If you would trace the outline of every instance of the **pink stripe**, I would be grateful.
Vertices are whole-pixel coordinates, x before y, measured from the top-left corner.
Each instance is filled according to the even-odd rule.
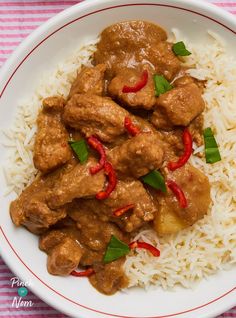
[[[0,255],[0,263],[4,263],[3,259],[2,259]]]
[[[236,2],[232,3],[233,2],[224,2],[220,3],[213,3],[218,6],[227,7],[236,6]]]
[[[48,17],[34,17],[36,18],[28,17],[16,17],[12,18],[0,18],[0,22],[6,23],[7,22],[43,22],[48,20],[50,18]]]
[[[14,288],[9,288],[9,291],[1,292],[0,293],[0,297],[5,296],[7,297],[10,296],[12,297],[13,295],[13,297],[17,295],[17,290],[12,289]],[[33,294],[31,293],[33,292],[29,292],[28,296],[29,298],[32,297],[37,297]]]
[[[229,12],[233,13],[231,14],[236,14],[236,10],[230,10]]]
[[[13,50],[0,50],[0,54],[11,54]]]
[[[54,309],[48,306],[43,306],[33,308],[35,307],[31,306],[33,307],[23,307],[17,308],[8,306],[10,307],[6,308],[0,308],[0,312],[13,311],[22,311],[23,309],[24,313],[26,311],[35,311],[36,309],[37,308],[37,310],[46,311],[54,311]]]
[[[5,62],[7,58],[1,58],[0,56],[0,62]]]
[[[8,280],[13,277],[13,274],[9,272],[9,275],[0,276],[0,281]]]
[[[60,6],[60,5],[64,6],[67,5],[67,6],[76,4],[77,3],[81,1],[56,1],[46,2],[48,1],[42,2],[29,2],[23,1],[21,2],[5,2],[1,3],[0,1],[0,6],[45,6],[56,5]]]
[[[2,268],[4,269],[0,269],[0,274],[3,273],[9,273],[11,271],[7,268]]]
[[[41,299],[37,299],[31,298],[27,296],[27,300],[31,300],[36,304],[40,304],[40,303],[44,304],[44,303]],[[12,296],[11,299],[0,300],[0,304],[4,304],[3,305],[5,304],[12,303]]]
[[[9,284],[5,284],[1,285],[1,288],[10,288],[11,286],[10,281],[9,279]],[[1,302],[0,301],[0,303],[1,303]]]
[[[5,284],[1,285],[1,288],[9,288],[12,292],[14,292],[12,291],[17,292],[18,288],[18,287],[14,285],[15,286],[11,287],[12,285],[12,281],[11,283],[10,279],[8,284]],[[28,294],[29,295],[33,295],[33,294],[30,290]]]
[[[0,297],[5,296],[16,296],[16,292],[12,291],[14,292],[9,292],[11,291],[7,292],[0,292]]]
[[[21,10],[0,10],[0,14],[4,14],[2,15],[9,14],[54,14],[58,13],[64,9],[60,8],[56,9],[52,9],[36,10],[38,9],[32,10],[23,10],[25,9]]]
[[[25,317],[28,318],[49,318],[47,317],[52,318],[65,318],[67,317],[62,314],[58,314],[54,313],[50,314],[33,314],[31,315],[26,313],[25,315],[23,311],[21,314],[21,315],[14,316],[10,316],[8,315],[4,317],[7,318],[5,317],[10,318],[16,318],[14,317],[21,318]],[[52,310],[55,312],[55,311],[53,308]],[[7,310],[6,313],[7,315]]]
[[[0,34],[0,38],[23,38],[29,35],[29,33],[24,33],[26,34]]]
[[[28,30],[33,30],[37,27],[39,26],[35,25],[23,25],[11,26],[7,25],[9,26],[0,26],[0,30],[25,30],[30,29]]]
[[[20,42],[18,41],[16,42],[0,42],[0,46],[16,46],[20,44]],[[2,264],[6,265],[3,263],[2,263]]]
[[[3,280],[9,279],[10,278],[14,276],[13,273],[10,272],[10,269],[8,274],[7,272],[8,275],[4,274],[6,275],[1,275],[0,277],[0,281]]]

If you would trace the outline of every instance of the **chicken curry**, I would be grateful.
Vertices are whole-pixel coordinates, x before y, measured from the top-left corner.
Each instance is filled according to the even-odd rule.
[[[60,96],[52,96],[44,99],[37,121],[38,129],[35,140],[33,161],[39,173],[35,179],[10,206],[10,214],[15,226],[24,226],[31,232],[39,236],[39,248],[48,254],[47,267],[49,273],[56,275],[88,276],[91,284],[101,292],[108,295],[128,286],[129,280],[124,273],[123,266],[125,259],[130,250],[145,248],[157,258],[160,253],[156,247],[144,242],[132,241],[136,233],[145,226],[152,226],[159,236],[174,233],[192,225],[207,213],[210,203],[210,185],[207,176],[187,162],[192,153],[193,142],[200,147],[203,143],[203,113],[205,105],[202,96],[204,84],[188,75],[181,62],[181,56],[191,54],[181,42],[174,44],[167,41],[167,33],[159,26],[145,21],[129,21],[115,24],[106,28],[102,33],[92,60],[92,66],[84,66],[79,71],[66,99]],[[117,246],[125,252],[116,255],[112,254]]]

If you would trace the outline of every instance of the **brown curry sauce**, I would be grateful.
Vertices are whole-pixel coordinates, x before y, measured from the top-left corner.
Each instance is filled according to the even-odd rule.
[[[201,96],[203,86],[185,73],[185,68],[181,66],[181,61],[173,52],[171,43],[167,42],[167,34],[160,26],[144,21],[131,21],[114,24],[103,31],[93,58],[93,67],[83,66],[73,84],[66,101],[61,97],[49,97],[43,101],[43,108],[37,118],[38,130],[36,137],[34,151],[34,165],[42,173],[22,193],[11,205],[10,212],[13,222],[18,226],[24,226],[33,233],[40,235],[39,248],[48,254],[47,266],[49,273],[56,275],[68,275],[79,266],[86,268],[93,268],[94,272],[90,277],[91,284],[102,293],[109,295],[129,285],[123,269],[124,257],[107,264],[102,261],[112,235],[128,244],[136,232],[148,225],[154,228],[158,235],[171,234],[191,225],[207,213],[210,202],[210,187],[208,179],[202,172],[187,163],[175,171],[168,171],[167,162],[178,160],[184,150],[182,138],[183,129],[187,127],[196,143],[201,146],[203,120],[204,102]],[[93,136],[99,139],[105,148],[107,159],[116,171],[117,183],[115,188],[106,200],[96,200],[96,194],[104,189],[106,178],[103,170],[93,175],[89,171],[99,161],[99,155],[91,149],[89,158],[83,165],[79,162],[68,143],[69,139],[77,140]],[[173,192],[169,188],[166,194],[145,185],[140,181],[140,177],[154,170],[160,170],[165,179],[172,179],[182,189],[188,203],[187,208],[181,208]],[[173,85],[172,89],[156,97],[153,78],[154,74],[162,75]],[[134,93],[123,93],[123,86],[133,87],[140,79],[144,71],[148,74],[148,79],[143,88]],[[125,118],[129,118],[140,132],[135,136],[129,135],[124,125]],[[132,206],[127,212],[118,217],[113,212],[128,205]]]

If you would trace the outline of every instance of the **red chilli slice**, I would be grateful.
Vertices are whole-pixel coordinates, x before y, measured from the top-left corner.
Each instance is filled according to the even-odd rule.
[[[115,188],[117,183],[117,180],[115,170],[114,170],[112,165],[108,162],[105,162],[104,167],[105,173],[108,177],[108,183],[107,187],[105,191],[102,191],[96,194],[96,199],[100,200],[104,200],[104,199],[108,198],[111,193]]]
[[[139,128],[138,127],[134,125],[129,117],[125,117],[124,122],[124,126],[125,128],[131,136],[135,136],[141,132]]]
[[[131,209],[132,209],[136,206],[134,204],[130,204],[128,205],[127,205],[118,209],[113,212],[113,215],[117,217],[119,217],[123,215],[125,213]]]
[[[122,90],[122,93],[135,93],[142,89],[147,84],[148,80],[148,71],[146,70],[144,70],[141,75],[141,77],[139,81],[133,86],[127,86],[125,85]]]
[[[188,129],[186,127],[183,132],[182,138],[184,146],[184,151],[183,155],[179,158],[177,162],[169,162],[167,166],[169,170],[173,171],[181,167],[187,162],[190,157],[192,153],[192,146],[193,142],[192,141],[192,137]]]
[[[177,185],[177,183],[172,180],[167,180],[166,183],[167,185],[174,194],[176,197],[178,201],[181,208],[187,208],[188,205],[187,200],[184,193],[181,188]]]
[[[158,257],[160,256],[160,250],[159,250],[150,244],[145,242],[136,241],[129,243],[129,247],[130,249],[141,248],[148,250],[153,256]]]
[[[90,168],[90,172],[91,174],[95,174],[102,170],[105,164],[106,160],[106,155],[105,150],[101,142],[94,136],[90,136],[87,140],[88,143],[90,147],[97,151],[100,155],[100,159],[98,164],[95,166]]]
[[[92,275],[93,273],[94,275],[94,269],[92,268],[88,268],[87,270],[78,272],[76,271],[72,271],[70,274],[70,275],[78,277],[88,277]]]

